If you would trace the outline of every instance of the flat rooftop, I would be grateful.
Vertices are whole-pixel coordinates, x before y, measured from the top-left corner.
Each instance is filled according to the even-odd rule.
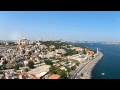
[[[28,74],[35,74],[33,75],[40,74],[42,72],[48,72],[50,67],[50,65],[43,65],[41,66],[40,66],[36,68],[29,71],[28,70]]]

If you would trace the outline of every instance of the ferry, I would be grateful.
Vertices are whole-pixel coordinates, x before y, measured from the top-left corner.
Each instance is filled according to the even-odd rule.
[[[105,73],[101,73],[101,75],[105,75]]]

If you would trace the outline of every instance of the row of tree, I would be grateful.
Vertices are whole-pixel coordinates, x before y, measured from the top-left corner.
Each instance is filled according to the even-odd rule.
[[[80,53],[79,52],[75,50],[67,49],[65,49],[66,53],[63,55],[68,56],[70,56],[76,54]]]

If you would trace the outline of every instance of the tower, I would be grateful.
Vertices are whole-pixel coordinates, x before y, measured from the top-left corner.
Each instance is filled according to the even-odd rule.
[[[97,56],[98,54],[99,50],[98,52],[98,46],[97,49]]]

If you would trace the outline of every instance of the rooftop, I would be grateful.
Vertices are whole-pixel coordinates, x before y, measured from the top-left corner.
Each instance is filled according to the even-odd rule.
[[[36,74],[37,77],[41,77],[45,75],[47,72],[42,72],[38,74]]]
[[[46,79],[59,79],[60,77],[61,76],[57,74],[53,74],[51,75]]]
[[[38,67],[34,69],[33,69],[27,73],[31,74],[35,74],[33,75],[38,74],[42,72],[48,72],[50,67],[50,65],[43,65]]]

